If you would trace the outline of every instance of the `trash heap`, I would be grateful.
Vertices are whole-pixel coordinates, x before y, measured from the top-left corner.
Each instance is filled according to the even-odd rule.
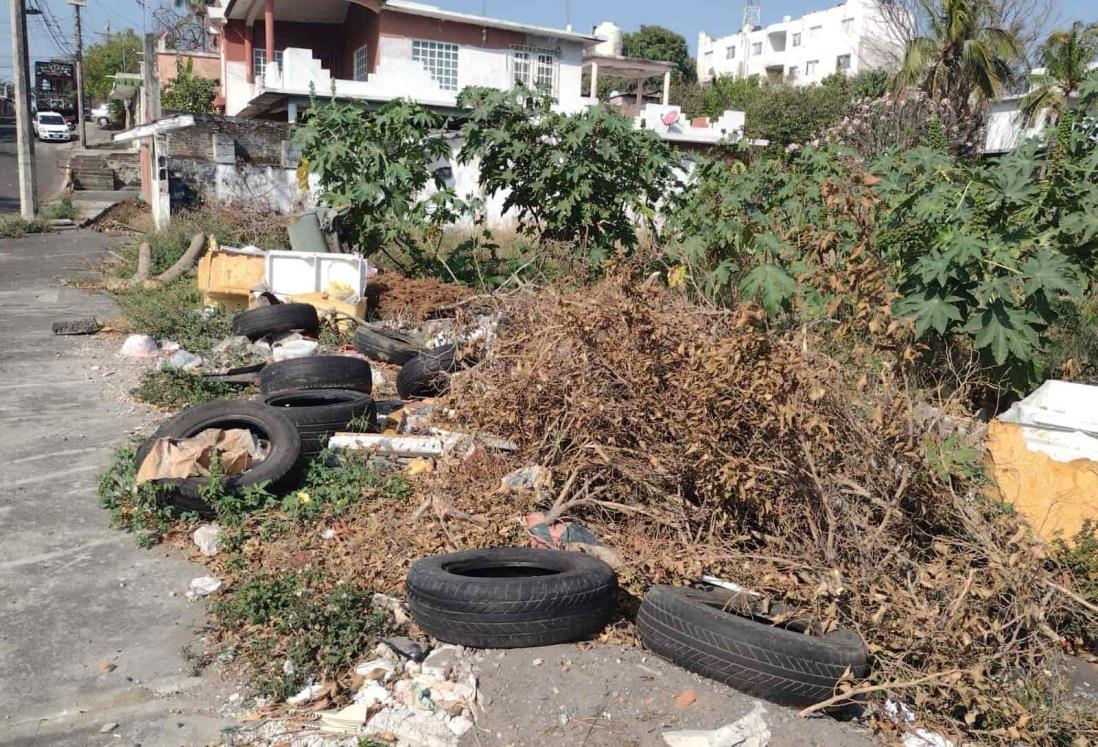
[[[1092,718],[1051,698],[1055,652],[1072,644],[1057,632],[1095,614],[1063,585],[1065,577],[1024,523],[982,497],[978,471],[950,468],[957,460],[913,413],[914,406],[898,368],[853,359],[841,365],[819,352],[821,344],[804,328],[784,335],[766,329],[749,308],[729,313],[689,306],[672,292],[611,279],[578,292],[545,291],[507,308],[508,329],[479,366],[454,378],[451,395],[440,404],[465,428],[513,438],[521,448],[493,471],[452,470],[444,491],[467,513],[506,503],[515,517],[541,508],[549,525],[564,515],[587,524],[622,560],[618,577],[637,594],[652,583],[682,583],[710,573],[791,603],[820,622],[822,632],[850,626],[865,640],[873,660],[869,680],[847,686],[878,705],[890,697],[909,704],[928,724],[947,734],[979,734],[986,740],[1070,741]],[[533,464],[551,473],[551,485],[536,491],[500,491],[498,474]],[[490,533],[454,521],[464,541],[492,543]],[[880,728],[895,728],[880,710]]]

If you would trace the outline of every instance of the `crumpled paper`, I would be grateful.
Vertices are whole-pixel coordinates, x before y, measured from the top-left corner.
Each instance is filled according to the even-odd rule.
[[[255,434],[246,429],[229,429],[209,428],[192,437],[185,439],[159,438],[139,467],[136,479],[137,484],[153,480],[208,476],[214,455],[219,454],[223,473],[227,476],[240,475],[265,459],[266,447]]]

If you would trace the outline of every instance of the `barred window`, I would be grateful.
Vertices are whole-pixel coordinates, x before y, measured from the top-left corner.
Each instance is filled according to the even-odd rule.
[[[422,64],[424,68],[443,90],[452,91],[458,90],[458,45],[442,42],[419,40],[412,40],[412,59]]]
[[[810,77],[815,75],[817,71],[818,64],[818,60],[811,60],[806,63],[806,76]]]
[[[792,34],[792,47],[801,47],[802,34],[799,32]]]
[[[539,91],[543,93],[551,94],[555,93],[556,56],[548,54],[542,53],[538,55],[535,83],[535,88]]]
[[[732,45],[727,48],[726,55],[726,59],[734,59],[736,55],[736,46]]]
[[[512,55],[513,77],[514,83],[528,85],[530,84],[530,53],[525,51],[513,50]]]
[[[355,50],[353,61],[353,79],[356,81],[366,81],[368,77],[368,63],[367,46],[364,45]]]
[[[842,32],[846,34],[852,34],[854,30],[854,18],[846,18],[841,21]]]

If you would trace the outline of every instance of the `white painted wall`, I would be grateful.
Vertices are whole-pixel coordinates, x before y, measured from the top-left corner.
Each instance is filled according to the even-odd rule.
[[[448,91],[440,88],[421,63],[412,59],[412,38],[383,36],[379,40],[378,69],[365,81],[334,79],[336,95],[343,98],[383,101],[399,98],[409,98],[428,106],[455,107],[459,91],[468,86],[483,86],[501,89],[513,88],[509,50],[460,45],[458,56],[458,91]],[[333,78],[308,49],[288,48],[284,52],[282,69],[272,65],[252,84],[247,83],[244,63],[229,64],[226,76],[226,114],[234,115],[242,111],[253,98],[266,91],[307,96],[311,85],[318,95],[328,95],[332,89]],[[582,43],[531,36],[529,46],[560,50],[556,96],[559,110],[572,112],[582,109],[591,102],[581,92]]]
[[[873,67],[887,66],[898,53],[900,45],[891,39],[887,27],[872,0],[848,0],[838,6],[810,13],[800,18],[784,20],[759,29],[713,39],[704,31],[699,33],[697,67],[698,80],[705,82],[723,74],[739,78],[754,75],[766,78],[769,70],[780,70],[781,78],[800,85],[817,83],[836,71],[840,55],[850,55],[850,66],[845,71],[848,76]],[[800,46],[793,46],[794,34],[800,34]],[[734,57],[728,57],[730,48],[734,50]]]

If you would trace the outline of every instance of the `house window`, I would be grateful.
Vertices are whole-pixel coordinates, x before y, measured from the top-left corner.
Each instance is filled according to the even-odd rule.
[[[800,75],[800,70],[799,66],[789,66],[787,73],[789,80],[795,80],[799,79]]]
[[[822,31],[822,25],[818,25],[809,28],[809,39],[818,39]]]
[[[419,40],[412,40],[412,59],[421,63],[431,77],[443,90],[454,91],[458,90],[458,45],[440,42]]]
[[[726,51],[726,59],[735,59],[736,55],[736,46],[729,46]]]
[[[807,62],[806,63],[805,70],[806,76],[810,77],[815,75],[817,70],[818,64],[818,60],[812,60]]]
[[[852,34],[854,30],[854,18],[844,18],[841,23],[842,32],[845,34]]]
[[[851,54],[837,55],[836,62],[836,71],[845,71],[850,69],[851,61]]]
[[[800,47],[801,45],[802,34],[799,32],[792,34],[792,47]]]
[[[358,81],[366,81],[368,78],[368,63],[367,46],[363,45],[354,51],[353,64],[353,80]]]
[[[556,50],[542,49],[512,44],[510,61],[513,80],[517,84],[521,84],[547,94],[556,95],[559,65],[559,54]]]
[[[253,67],[254,75],[261,78],[265,75],[266,69],[266,52],[265,48],[253,48]],[[283,57],[283,51],[277,49],[274,53],[274,61],[279,71],[282,71]]]
[[[752,44],[752,56],[757,56],[762,54],[762,42],[756,42]]]

